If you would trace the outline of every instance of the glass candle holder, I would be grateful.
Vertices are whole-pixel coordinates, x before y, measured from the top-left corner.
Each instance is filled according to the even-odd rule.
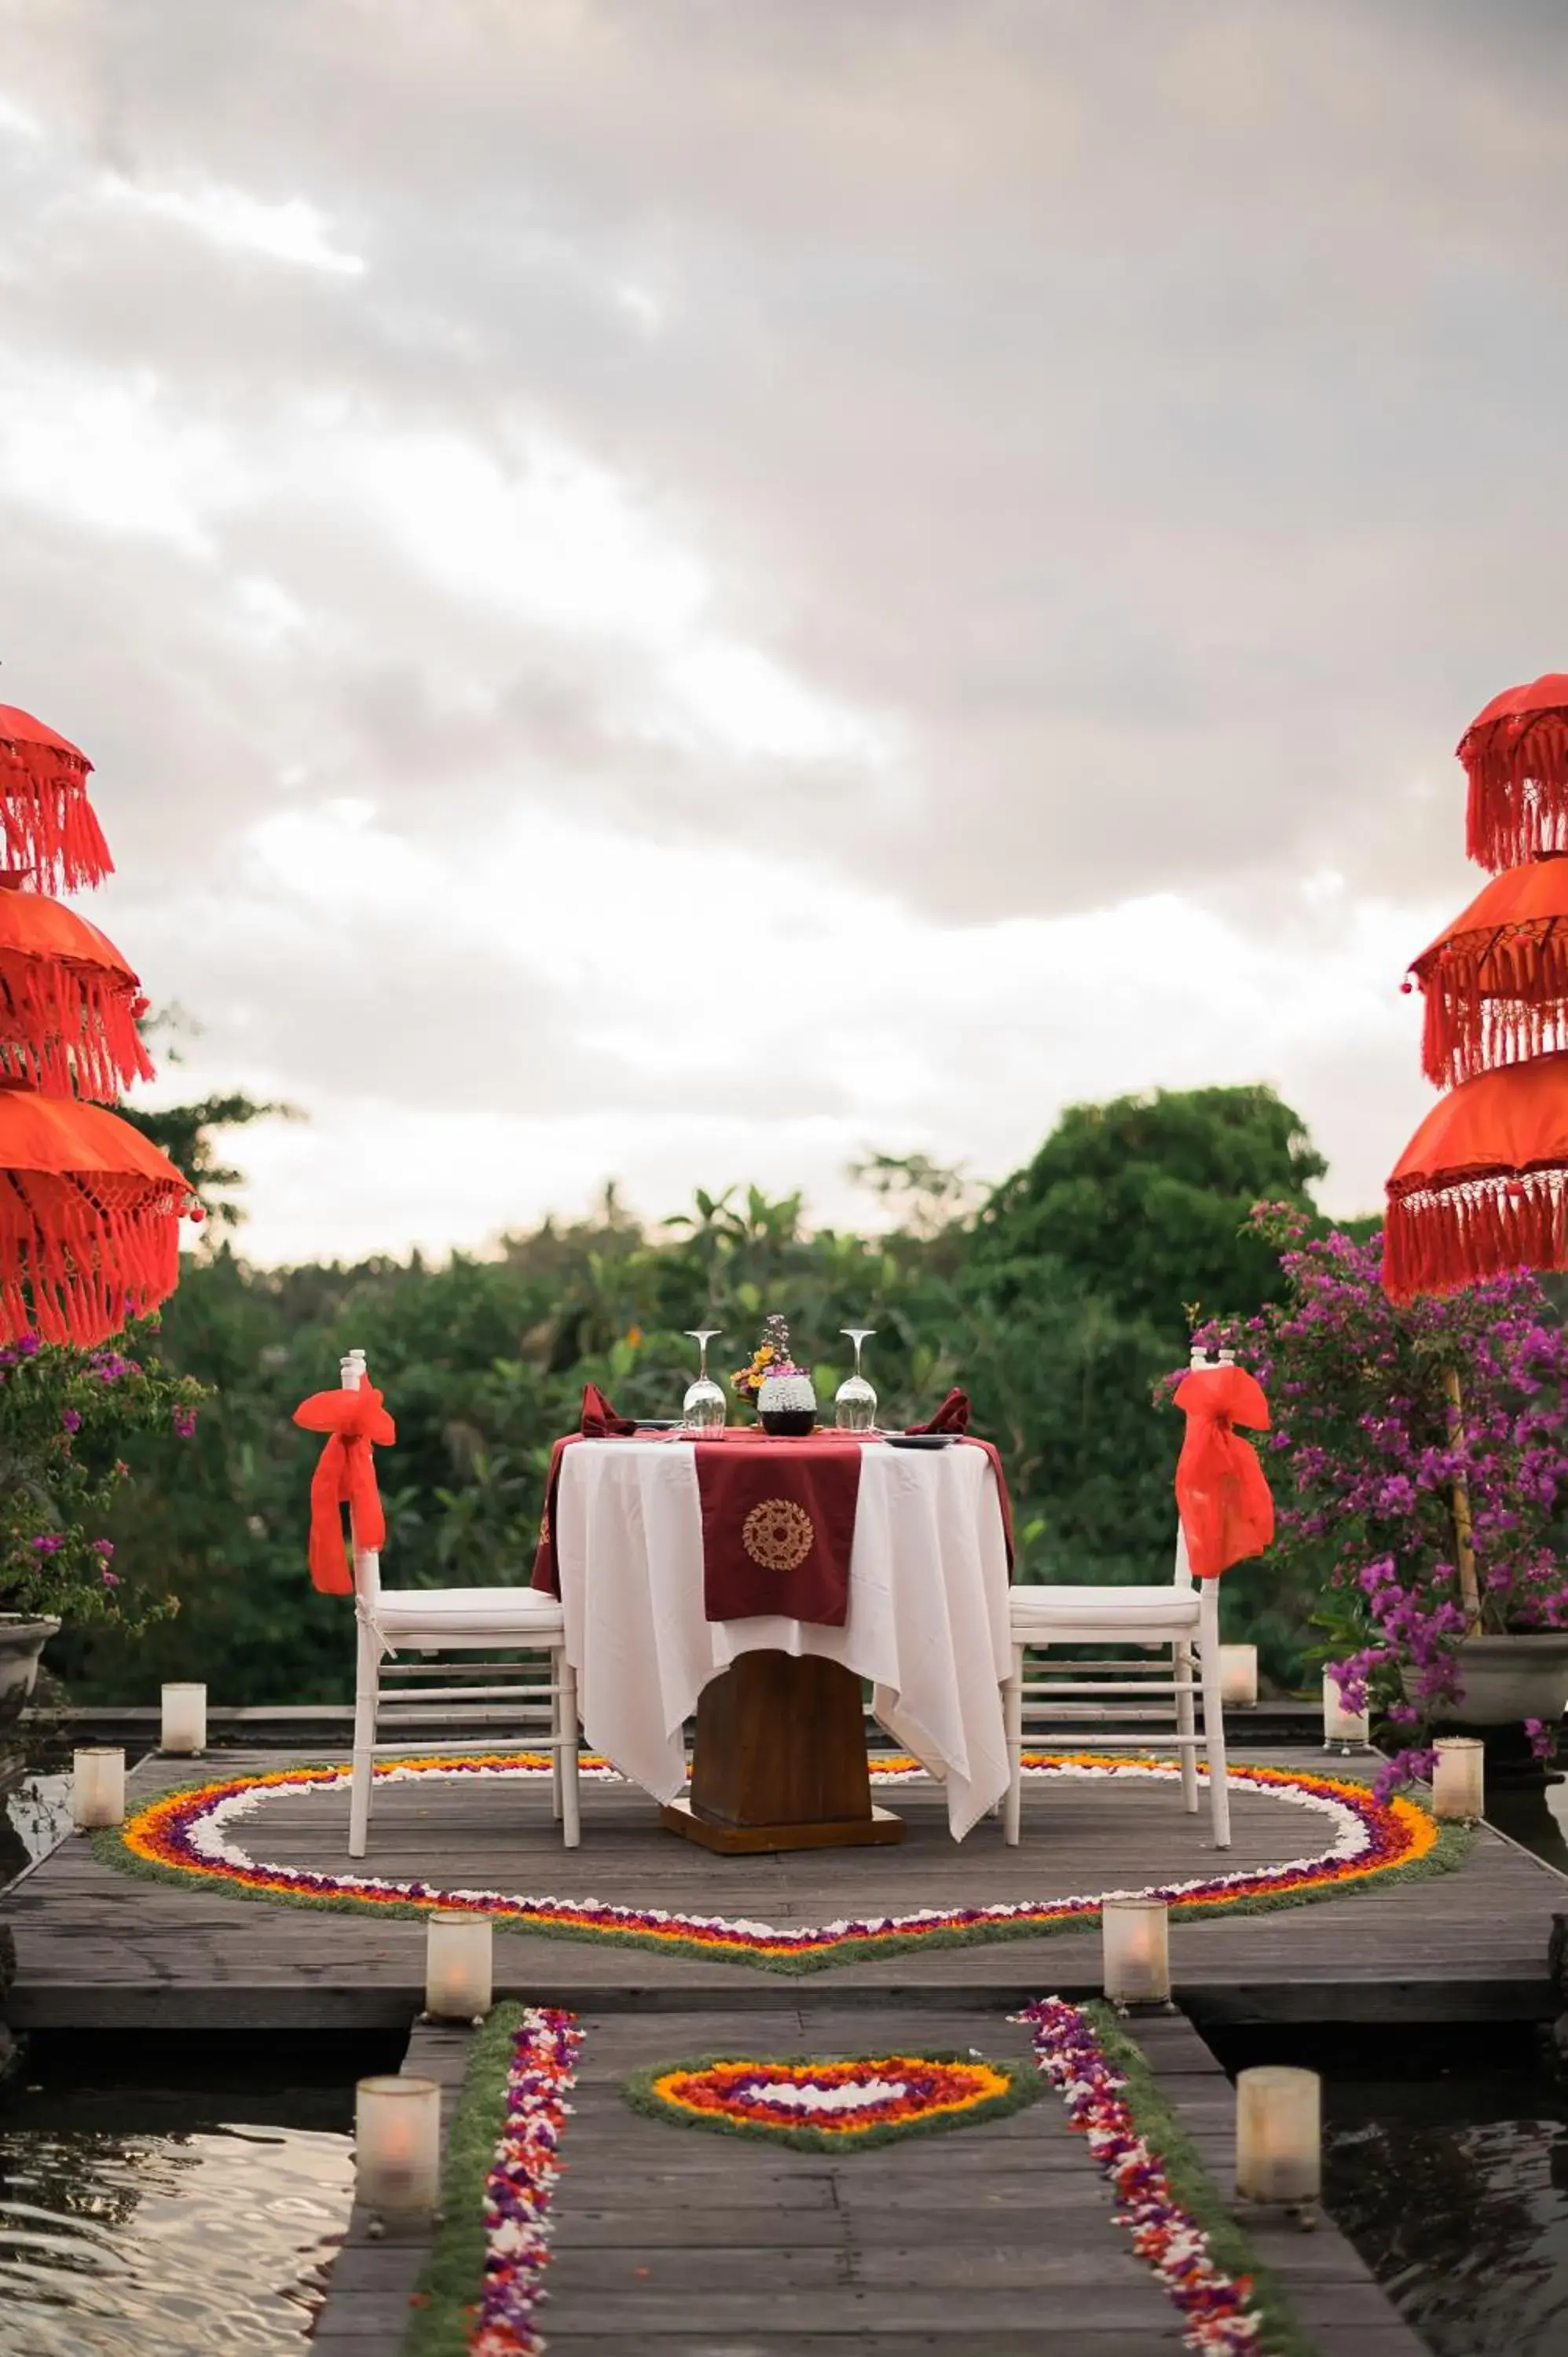
[[[355,2165],[357,2199],[369,2209],[385,2217],[427,2217],[438,2204],[440,2165],[440,2090],[436,2082],[401,2075],[371,2077],[358,2082],[356,2092]]]
[[[1122,2005],[1164,2005],[1170,2001],[1171,1986],[1168,1945],[1168,1909],[1165,1901],[1107,1897],[1101,1903],[1101,1919],[1104,1994],[1112,2003]]]
[[[1265,2066],[1240,2072],[1236,2083],[1236,2191],[1244,2200],[1282,2204],[1315,2203],[1321,2192],[1321,2083],[1316,2072],[1281,2066]]]
[[[1482,1740],[1473,1738],[1437,1738],[1433,1782],[1433,1813],[1439,1820],[1474,1822],[1483,1817],[1485,1809],[1485,1749]]]
[[[471,2020],[489,2013],[492,2001],[492,1925],[489,1916],[459,1910],[436,1910],[427,1918],[425,2011],[443,2019]]]
[[[165,1684],[161,1689],[161,1713],[160,1752],[168,1756],[197,1756],[206,1749],[207,1689],[203,1683]]]
[[[1369,1738],[1369,1715],[1365,1711],[1353,1711],[1345,1704],[1340,1688],[1327,1670],[1323,1673],[1323,1699],[1324,1739],[1326,1748],[1335,1743],[1348,1746],[1356,1743],[1366,1744]]]
[[[124,1821],[124,1753],[122,1748],[91,1747],[74,1751],[71,1792],[73,1824],[81,1830],[117,1826]]]
[[[1221,1644],[1219,1650],[1221,1700],[1223,1706],[1251,1706],[1256,1704],[1258,1697],[1258,1662],[1256,1646],[1250,1644]]]

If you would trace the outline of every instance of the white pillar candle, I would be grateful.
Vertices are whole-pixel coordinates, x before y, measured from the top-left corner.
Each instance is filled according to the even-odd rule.
[[[1112,2002],[1123,2005],[1168,2004],[1171,1991],[1168,1947],[1168,1910],[1165,1901],[1109,1898],[1102,1900],[1101,1916],[1104,1993]]]
[[[436,2082],[402,2075],[369,2077],[357,2083],[355,2151],[357,2197],[363,2205],[379,2214],[403,2217],[428,2215],[437,2207],[440,2169],[440,2090]]]
[[[1219,1666],[1222,1705],[1227,1706],[1253,1706],[1258,1700],[1257,1647],[1250,1644],[1222,1644],[1219,1648]]]
[[[1438,1738],[1435,1745],[1436,1758],[1433,1779],[1434,1813],[1439,1820],[1476,1821],[1484,1815],[1484,1743],[1474,1738]]]
[[[121,1748],[91,1747],[74,1751],[71,1795],[73,1822],[79,1829],[111,1827],[123,1824],[124,1813],[124,1753]]]
[[[1341,1690],[1330,1673],[1326,1670],[1323,1674],[1323,1709],[1325,1743],[1366,1743],[1369,1738],[1369,1717],[1367,1711],[1353,1711],[1345,1704]]]
[[[161,1719],[160,1751],[168,1756],[197,1756],[206,1749],[207,1690],[204,1684],[165,1684],[161,1690]]]
[[[1316,2073],[1299,2069],[1268,2066],[1240,2072],[1236,2082],[1236,2191],[1242,2199],[1289,2205],[1316,2201],[1321,2190],[1321,2081]]]
[[[425,2010],[439,2018],[470,2020],[489,2013],[492,2000],[492,1923],[487,1915],[453,1910],[434,1911],[427,1920]]]

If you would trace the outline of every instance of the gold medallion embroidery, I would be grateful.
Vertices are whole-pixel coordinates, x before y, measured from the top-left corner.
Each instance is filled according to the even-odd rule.
[[[780,1571],[792,1570],[804,1561],[814,1542],[814,1528],[810,1516],[797,1502],[777,1497],[757,1504],[746,1516],[741,1534],[745,1551],[753,1561],[767,1569]]]

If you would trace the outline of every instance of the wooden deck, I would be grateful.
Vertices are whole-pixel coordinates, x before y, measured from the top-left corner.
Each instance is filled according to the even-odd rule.
[[[1024,2058],[1027,2041],[1005,2017],[1032,1996],[1098,1992],[1100,1936],[1092,1931],[890,1956],[785,1980],[750,1966],[502,1930],[496,1940],[497,1994],[573,2007],[586,2033],[556,2213],[546,2333],[559,2357],[1149,2357],[1181,2348],[1178,2319],[1112,2222],[1111,2200],[1053,2096],[994,2125],[839,2158],[681,2132],[628,2113],[618,2084],[629,2068],[702,2050],[799,2053],[967,2047]],[[671,1836],[647,1798],[616,1783],[585,1786],[582,1848],[562,1850],[543,1783],[471,1782],[381,1787],[365,1868],[377,1875],[802,1924],[924,1908],[1099,1892],[1217,1870],[1205,1817],[1187,1818],[1175,1786],[1041,1783],[1026,1791],[1024,1844],[1009,1851],[993,1823],[953,1846],[940,1793],[921,1783],[881,1792],[909,1824],[899,1847],[723,1859]],[[18,1962],[5,2011],[15,2029],[409,2027],[423,2003],[423,1924],[293,1907],[131,1878],[98,1861],[89,1842],[69,1838],[0,1903]],[[1544,1967],[1552,1915],[1568,1899],[1568,1881],[1489,1830],[1459,1869],[1269,1913],[1172,1925],[1177,1998],[1198,2022],[1546,2019],[1555,2011]],[[1418,2357],[1419,2347],[1339,2235],[1262,2228],[1259,2240],[1323,2357]],[[375,2240],[357,2210],[314,2343],[315,2357],[396,2357],[421,2257],[418,2241]],[[1218,2184],[1230,2182],[1232,2101],[1220,2069],[1187,2020],[1139,2025],[1147,2053]],[[282,1796],[235,1831],[257,1858],[341,1871],[346,1866],[347,1792]],[[1282,1861],[1325,1846],[1324,1821],[1282,1802],[1238,1792],[1230,1866]],[[467,2034],[418,2027],[404,2068],[460,2083]],[[134,1799],[192,1781],[191,1765],[148,1760],[134,1778]],[[1321,1751],[1253,1752],[1256,1760],[1320,1768]],[[214,1760],[213,1773],[282,1764],[269,1753]]]
[[[542,1786],[475,1783],[381,1788],[365,1867],[375,1874],[755,1918],[783,1927],[928,1906],[1013,1900],[1133,1887],[1217,1867],[1204,1820],[1184,1816],[1175,1787],[1053,1784],[1026,1792],[1024,1843],[1009,1851],[993,1823],[954,1846],[933,1788],[896,1786],[883,1796],[908,1818],[909,1837],[898,1847],[724,1860],[668,1835],[647,1798],[618,1784],[585,1784],[582,1848],[562,1850]],[[14,2028],[397,2026],[410,2019],[422,1993],[424,1931],[419,1922],[274,1906],[206,1887],[177,1889],[127,1877],[99,1862],[86,1841],[68,1840],[0,1904],[16,1939],[18,1973],[6,2009]],[[1553,2009],[1544,1966],[1552,1912],[1568,1900],[1568,1881],[1488,1830],[1457,1873],[1385,1885],[1287,1910],[1172,1926],[1177,1996],[1198,2018],[1231,2020],[1549,2018]],[[1049,1990],[1091,1993],[1100,1986],[1100,1942],[1095,1929],[846,1964],[788,1983],[791,2002],[1004,2006]],[[497,1935],[499,1992],[576,2007],[771,2007],[781,1982],[749,1966],[507,1931]],[[244,1835],[261,1856],[301,1866],[345,1868],[347,1792],[278,1799]],[[1286,1859],[1319,1844],[1319,1821],[1287,1804],[1239,1794],[1229,1863]],[[190,1780],[190,1766],[150,1760],[133,1779],[136,1795]],[[222,1758],[222,1769],[277,1767],[272,1755]],[[1318,1753],[1271,1756],[1319,1766]]]

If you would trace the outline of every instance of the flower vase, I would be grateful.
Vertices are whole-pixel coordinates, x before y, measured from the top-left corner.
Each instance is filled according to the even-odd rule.
[[[758,1417],[764,1431],[774,1437],[808,1437],[816,1427],[816,1398],[810,1376],[798,1372],[765,1377],[757,1393]]]

